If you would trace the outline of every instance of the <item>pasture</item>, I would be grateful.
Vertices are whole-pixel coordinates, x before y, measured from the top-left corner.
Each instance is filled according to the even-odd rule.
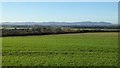
[[[106,32],[100,33],[85,33],[67,34],[48,35],[32,36],[24,36],[6,37],[2,37],[2,65],[5,66],[117,66],[118,64],[118,36],[117,32]]]

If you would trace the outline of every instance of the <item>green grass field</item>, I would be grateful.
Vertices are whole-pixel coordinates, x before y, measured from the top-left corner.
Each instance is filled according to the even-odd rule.
[[[2,40],[2,45],[3,43],[2,50],[2,65],[5,66],[117,66],[118,64],[118,34],[113,32],[109,33],[87,33],[69,34],[63,34],[53,35],[35,36],[31,36],[7,37],[3,37]]]

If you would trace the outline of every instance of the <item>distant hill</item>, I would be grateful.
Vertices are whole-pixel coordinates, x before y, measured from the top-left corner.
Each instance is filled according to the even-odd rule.
[[[3,22],[2,25],[32,25],[30,26],[34,25],[32,26],[37,25],[52,26],[109,26],[114,25],[108,22],[92,22],[88,21],[86,22]]]

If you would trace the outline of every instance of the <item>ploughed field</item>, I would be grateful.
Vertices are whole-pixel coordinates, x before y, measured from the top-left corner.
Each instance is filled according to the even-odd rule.
[[[39,36],[25,36],[7,37],[2,37],[2,45],[3,43],[2,50],[2,65],[5,66],[117,66],[118,64],[118,34],[114,32],[107,32],[105,33],[86,33],[68,34],[49,35]]]

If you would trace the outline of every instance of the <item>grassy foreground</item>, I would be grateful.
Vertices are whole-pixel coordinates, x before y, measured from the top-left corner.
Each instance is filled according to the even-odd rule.
[[[68,34],[54,35],[36,36],[30,36],[12,37],[3,37],[2,40],[3,47],[2,54],[3,54],[2,59],[3,60],[2,63],[3,66],[117,66],[118,60],[118,37],[117,33],[112,32],[110,33],[88,33]]]

